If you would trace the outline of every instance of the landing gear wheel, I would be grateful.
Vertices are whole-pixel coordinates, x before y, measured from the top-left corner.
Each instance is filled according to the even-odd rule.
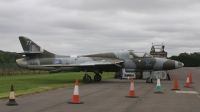
[[[92,82],[91,81],[91,77],[88,75],[89,76],[84,76],[83,78],[83,82],[88,83]]]
[[[94,81],[97,82],[101,81],[102,78],[101,75],[95,75],[94,77]]]
[[[147,78],[146,81],[146,83],[153,83],[152,78]]]

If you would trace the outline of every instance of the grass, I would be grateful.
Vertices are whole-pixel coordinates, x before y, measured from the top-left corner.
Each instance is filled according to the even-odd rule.
[[[10,89],[11,85],[14,85],[14,88],[15,96],[19,96],[24,95],[41,92],[44,91],[52,90],[54,89],[61,88],[74,85],[75,81],[75,79],[79,79],[79,83],[83,83],[82,79],[84,75],[84,73],[82,72],[73,72],[69,73],[65,73],[49,74],[40,74],[22,75],[4,76],[0,76],[0,99],[4,99],[9,97]],[[102,79],[106,79],[110,78],[114,76],[114,73],[103,73],[102,75]],[[89,73],[93,80],[94,73]]]

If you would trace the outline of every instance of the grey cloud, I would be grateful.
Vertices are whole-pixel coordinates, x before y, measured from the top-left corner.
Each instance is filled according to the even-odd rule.
[[[110,1],[103,0],[99,1],[89,0],[84,1],[80,0],[35,0],[28,1],[24,0],[19,1],[17,0],[7,1],[9,0],[2,0],[0,3],[0,48],[7,51],[15,51],[17,52],[22,51],[20,44],[18,40],[18,36],[26,36],[40,45],[45,49],[58,54],[83,54],[105,52],[125,50],[129,50],[132,49],[136,51],[142,51],[149,52],[152,43],[159,44],[163,42],[166,46],[166,51],[168,51],[170,55],[176,55],[182,52],[199,52],[199,35],[200,37],[199,28],[199,21],[200,17],[199,15],[200,5],[198,0],[180,0],[174,1],[170,0],[164,1],[157,0],[151,1],[147,0],[143,1],[139,0],[127,0],[123,1],[117,0],[108,0]]]
[[[147,0],[143,1],[139,0],[108,0],[110,1],[104,0],[99,1],[89,0],[85,1],[81,0],[71,1],[61,0],[55,1],[51,0],[51,2],[45,2],[43,3],[52,6],[61,8],[60,7],[67,9],[74,9],[91,11],[96,10],[123,10],[141,12],[160,12],[168,10],[181,9],[187,7],[196,3],[200,1],[196,0],[189,0],[191,1],[185,0],[178,0],[174,1],[172,0],[163,1],[157,0],[151,1]]]

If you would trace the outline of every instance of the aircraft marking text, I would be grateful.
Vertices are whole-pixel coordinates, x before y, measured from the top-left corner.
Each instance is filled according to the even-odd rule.
[[[38,62],[30,62],[30,65],[39,65]]]
[[[31,45],[32,41],[27,41],[27,44],[25,45]]]

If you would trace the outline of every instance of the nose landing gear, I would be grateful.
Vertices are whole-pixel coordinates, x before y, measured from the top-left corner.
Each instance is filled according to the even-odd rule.
[[[149,76],[146,80],[146,83],[153,83],[152,76],[152,72],[150,72],[150,78]]]
[[[152,78],[150,77],[146,79],[146,83],[153,83]]]

